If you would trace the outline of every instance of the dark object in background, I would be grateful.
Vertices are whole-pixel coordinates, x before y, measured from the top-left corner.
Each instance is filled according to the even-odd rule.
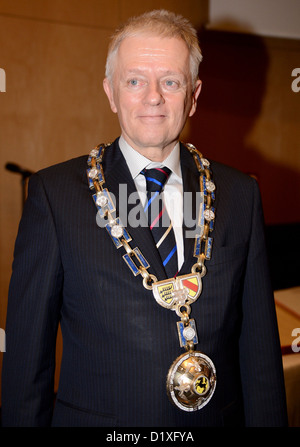
[[[299,256],[300,250],[300,223],[290,223],[286,224],[270,225],[266,226],[266,241],[271,273],[271,278],[274,291],[275,290],[285,289],[293,287],[300,286],[300,260]]]

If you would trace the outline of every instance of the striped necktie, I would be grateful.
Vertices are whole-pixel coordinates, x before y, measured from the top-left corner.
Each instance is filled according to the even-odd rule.
[[[175,277],[178,271],[177,254],[177,248],[174,233],[171,222],[161,195],[164,186],[171,172],[168,168],[164,167],[163,168],[145,169],[141,172],[145,177],[147,185],[147,201],[144,210],[148,218],[148,223],[158,250],[162,260],[166,273],[168,277]]]

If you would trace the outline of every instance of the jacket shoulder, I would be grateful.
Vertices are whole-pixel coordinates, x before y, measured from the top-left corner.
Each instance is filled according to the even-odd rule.
[[[216,161],[210,160],[211,168],[213,176],[219,178],[217,179],[235,182],[242,182],[242,183],[251,185],[255,179],[249,175],[233,167]]]
[[[44,178],[50,177],[54,175],[62,174],[66,174],[70,172],[82,171],[82,169],[86,169],[87,166],[88,154],[81,156],[64,161],[39,170],[36,174]]]
[[[37,171],[37,175],[44,179],[50,179],[53,177],[57,178],[58,176],[71,177],[82,175],[86,175],[86,170],[88,166],[87,162],[88,162],[89,153],[55,164]],[[108,143],[107,145],[110,150],[106,150],[103,165],[105,165],[106,159],[109,158],[109,160],[115,158],[116,150],[118,147],[117,140],[113,143]],[[107,158],[107,153],[109,155]]]

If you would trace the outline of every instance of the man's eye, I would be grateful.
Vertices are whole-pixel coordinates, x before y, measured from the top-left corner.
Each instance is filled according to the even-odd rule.
[[[138,81],[137,79],[130,79],[132,80],[128,80],[130,81],[128,82],[130,86],[137,86],[139,82]]]
[[[166,79],[165,84],[167,88],[171,88],[173,89],[178,88],[179,84],[177,81],[173,80],[167,80]]]

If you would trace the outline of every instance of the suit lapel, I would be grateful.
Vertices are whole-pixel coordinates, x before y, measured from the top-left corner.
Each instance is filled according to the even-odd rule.
[[[196,223],[198,218],[197,195],[199,191],[199,174],[192,156],[187,149],[181,144],[180,148],[181,166],[183,182],[184,199],[183,220],[184,255],[184,262],[180,270],[179,274],[186,274],[190,272],[192,266],[196,260],[193,255],[195,240]]]
[[[107,150],[104,158],[103,165],[106,182],[106,186],[115,198],[117,212],[116,214],[121,217],[122,222],[132,238],[131,247],[133,248],[138,247],[150,265],[149,273],[155,275],[158,280],[166,278],[165,271],[163,267],[162,262],[156,247],[150,230],[146,218],[143,208],[138,197],[138,193],[126,162],[119,148],[117,139]],[[128,200],[129,197],[134,200]]]

